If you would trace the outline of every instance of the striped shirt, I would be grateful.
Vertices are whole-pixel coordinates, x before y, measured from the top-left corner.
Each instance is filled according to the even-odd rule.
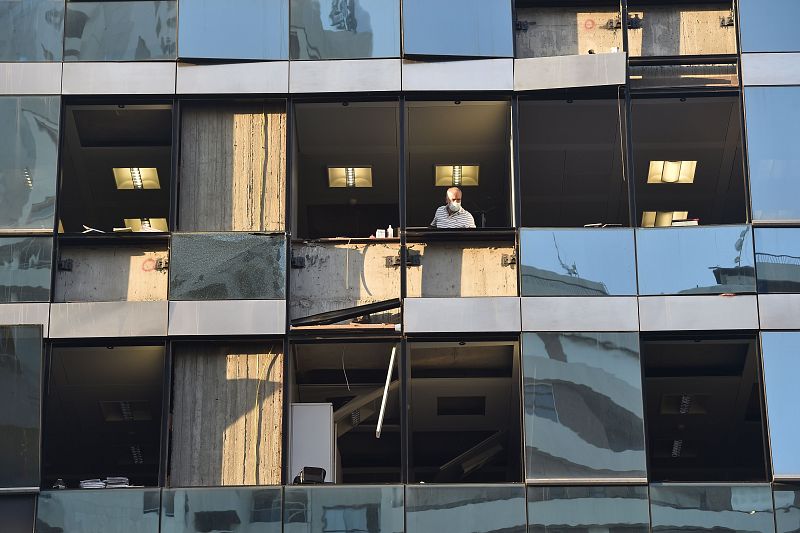
[[[434,218],[430,225],[433,227],[446,229],[459,228],[475,228],[476,226],[472,215],[462,207],[456,213],[451,215],[446,205],[442,205],[436,210]]]

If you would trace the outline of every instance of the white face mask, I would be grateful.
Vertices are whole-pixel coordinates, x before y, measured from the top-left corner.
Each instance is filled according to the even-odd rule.
[[[447,206],[449,211],[452,213],[456,213],[460,210],[461,206],[461,202],[459,201],[450,201]]]

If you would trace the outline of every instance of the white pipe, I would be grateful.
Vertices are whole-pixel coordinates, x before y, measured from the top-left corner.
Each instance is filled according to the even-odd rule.
[[[387,399],[388,399],[388,392],[394,365],[397,345],[394,345],[392,351],[386,378],[384,390],[376,431],[376,438],[380,438],[382,426],[384,418]]]

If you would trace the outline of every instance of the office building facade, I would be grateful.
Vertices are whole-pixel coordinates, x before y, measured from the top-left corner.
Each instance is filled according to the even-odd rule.
[[[784,533],[800,530],[799,418],[792,391],[800,377],[800,36],[794,26],[800,7],[796,0],[674,1],[659,0],[0,0],[0,478],[0,531],[73,533],[306,532],[544,532],[713,530]],[[431,229],[431,221],[450,187],[459,187],[477,228]]]

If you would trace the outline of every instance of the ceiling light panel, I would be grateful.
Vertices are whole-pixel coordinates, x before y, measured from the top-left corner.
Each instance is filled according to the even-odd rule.
[[[348,166],[342,167],[328,166],[328,184],[330,188],[369,188],[373,186],[373,178],[371,166]]]
[[[674,183],[692,184],[694,181],[697,165],[697,161],[686,161],[662,160],[660,161],[650,161],[647,184]]]
[[[118,190],[160,189],[160,183],[156,168],[152,168],[130,167],[131,168],[113,168],[113,172],[116,186]]]
[[[435,186],[457,187],[472,186],[479,186],[479,165],[449,164],[441,165],[437,164],[435,167]]]

